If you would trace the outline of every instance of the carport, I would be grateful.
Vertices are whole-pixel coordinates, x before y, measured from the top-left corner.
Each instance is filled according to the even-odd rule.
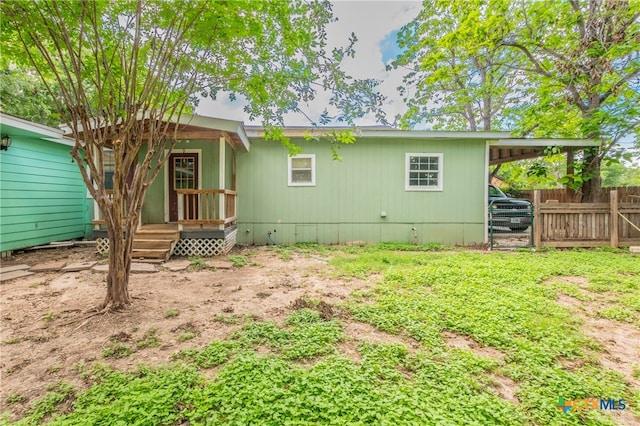
[[[487,140],[486,168],[487,172],[487,182],[490,183],[489,167],[515,161],[544,157],[550,148],[557,148],[558,152],[566,154],[567,173],[573,173],[572,166],[574,155],[579,150],[591,147],[599,146],[600,142],[587,139],[529,139],[525,138],[517,139],[506,138]],[[485,203],[486,236],[485,241],[491,244],[492,248],[496,247],[507,248],[533,246],[533,230],[530,226],[524,233],[515,233],[501,229],[494,234],[489,218],[495,212],[493,203],[489,203],[489,187],[486,186]],[[531,223],[533,223],[533,204],[531,208],[521,213],[523,215],[531,215]]]

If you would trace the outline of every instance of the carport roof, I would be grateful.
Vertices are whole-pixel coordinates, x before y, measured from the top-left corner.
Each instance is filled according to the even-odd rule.
[[[563,153],[571,149],[599,146],[599,142],[594,140],[586,139],[559,139],[561,138],[545,139],[515,138],[502,138],[500,139],[491,139],[487,141],[489,146],[489,165],[495,165],[520,160],[540,157],[545,155],[544,150],[549,147],[558,147]]]

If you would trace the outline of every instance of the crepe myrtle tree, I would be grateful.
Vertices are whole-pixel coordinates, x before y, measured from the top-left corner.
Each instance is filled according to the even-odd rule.
[[[382,99],[375,91],[376,82],[350,79],[340,68],[341,59],[354,54],[352,37],[345,47],[328,49],[325,27],[334,20],[330,3],[325,1],[219,2],[194,0],[170,1],[159,0],[63,1],[36,1],[2,2],[3,32],[2,48],[5,57],[35,69],[55,100],[57,108],[75,142],[71,155],[77,164],[85,183],[103,215],[109,240],[109,267],[106,296],[99,309],[120,309],[132,303],[128,287],[134,237],[146,191],[160,172],[176,142],[178,127],[171,125],[196,104],[198,95],[215,97],[222,91],[244,96],[248,102],[246,108],[252,119],[261,117],[270,138],[279,139],[295,151],[294,147],[278,130],[286,113],[302,111],[302,105],[316,96],[319,90],[332,91],[331,103],[339,108],[335,116],[323,114],[323,118],[347,122],[370,111],[379,111]],[[104,148],[112,149],[115,162],[112,196],[106,192],[104,174]]]

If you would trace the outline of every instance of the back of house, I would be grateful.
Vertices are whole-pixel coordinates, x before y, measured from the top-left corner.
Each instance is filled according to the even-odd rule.
[[[287,149],[277,142],[263,140],[259,128],[246,131],[252,142],[250,151],[239,153],[237,160],[238,174],[238,242],[248,244],[306,243],[343,244],[356,241],[460,244],[469,245],[485,242],[487,165],[485,160],[487,151],[487,138],[501,136],[467,132],[426,132],[383,129],[360,130],[355,143],[340,146],[341,161],[332,159],[331,144],[325,139],[307,140],[301,131],[287,130],[294,143],[302,148],[301,153],[292,157]]]

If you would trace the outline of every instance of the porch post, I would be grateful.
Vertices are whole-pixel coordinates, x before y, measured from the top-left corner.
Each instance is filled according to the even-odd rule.
[[[92,196],[93,204],[94,209],[93,210],[94,230],[99,230],[100,228],[99,222],[100,220],[101,213],[96,199]],[[96,150],[99,148],[95,147],[94,148],[94,153],[93,157],[94,159],[94,163],[97,157]],[[96,186],[95,179],[92,178],[94,182],[93,181],[94,189]],[[89,168],[89,174],[91,173]]]
[[[221,135],[219,143],[219,189],[224,190],[226,187],[225,182],[226,170],[225,172],[226,157],[225,159],[226,151],[226,144],[225,137]],[[225,194],[220,192],[218,202],[218,217],[223,220],[226,219],[225,200]],[[224,230],[226,224],[222,223],[223,224],[219,224],[219,229]]]
[[[567,149],[566,160],[566,173],[567,175],[571,175],[572,179],[575,172],[574,161],[574,152],[572,148]]]
[[[100,221],[100,210],[97,201],[92,197],[94,208],[93,217],[94,215],[94,230],[99,230],[101,226],[97,223]]]

